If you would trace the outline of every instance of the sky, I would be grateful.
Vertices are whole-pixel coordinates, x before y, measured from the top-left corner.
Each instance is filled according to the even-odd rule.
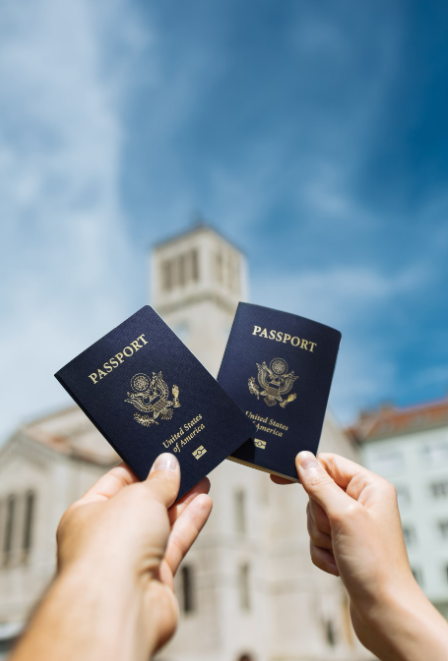
[[[360,411],[390,400],[401,406],[446,396],[448,389],[448,54],[448,4],[443,1],[381,0],[282,0],[191,0],[187,3],[145,0],[5,0],[0,5],[0,328],[2,375],[0,442],[21,422],[71,403],[52,375],[64,364],[148,301],[148,254],[151,244],[189,227],[199,214],[245,251],[250,265],[250,301],[306,316],[339,329],[344,336],[329,404],[340,423],[349,424]]]

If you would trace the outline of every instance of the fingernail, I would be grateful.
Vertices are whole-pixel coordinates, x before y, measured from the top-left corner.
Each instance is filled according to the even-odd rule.
[[[315,456],[311,452],[307,451],[303,451],[298,454],[298,461],[300,465],[304,470],[308,470],[314,468],[318,468],[319,464]]]
[[[151,469],[151,472],[156,471],[174,471],[178,469],[179,465],[177,458],[173,454],[169,453],[163,453],[157,457]]]

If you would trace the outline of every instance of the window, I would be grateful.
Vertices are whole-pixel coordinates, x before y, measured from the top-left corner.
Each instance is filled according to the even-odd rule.
[[[442,441],[438,441],[440,442],[435,442],[425,445],[423,449],[423,455],[426,460],[427,461],[432,464],[437,464],[448,461],[448,444]]]
[[[35,506],[35,494],[30,491],[26,493],[25,502],[25,508],[24,525],[22,543],[22,548],[24,559],[28,556],[31,549],[32,542],[33,522]]]
[[[14,495],[10,495],[7,500],[6,515],[6,522],[3,553],[4,551],[4,563],[5,565],[9,563],[11,559],[13,550],[13,545],[14,523],[16,504],[16,499]]]
[[[179,256],[178,264],[179,284],[182,285],[186,284],[187,280],[187,262],[186,257],[188,257],[184,254]]]
[[[239,571],[238,580],[240,608],[244,611],[249,611],[251,606],[250,601],[249,574],[249,564],[244,564],[240,566]]]
[[[182,609],[185,614],[191,613],[195,611],[194,590],[194,572],[191,566],[187,565],[183,565],[181,569],[182,598]]]
[[[162,263],[161,267],[162,275],[161,279],[162,283],[162,288],[165,292],[171,290],[172,286],[171,262],[171,261],[167,260]]]
[[[324,628],[326,641],[329,646],[334,647],[336,644],[336,637],[334,625],[332,621],[331,620],[327,620],[324,624]]]
[[[193,249],[169,260],[165,260],[161,265],[161,279],[163,291],[170,291],[176,287],[186,285],[189,281],[199,281],[199,274],[198,251]]]
[[[31,490],[22,495],[11,494],[5,499],[0,502],[0,563],[6,566],[27,561],[33,544],[33,533],[36,504],[36,494]]]
[[[246,533],[246,525],[245,496],[245,492],[241,490],[242,491],[237,491],[234,495],[235,519],[235,529],[237,533],[244,534]]]
[[[438,521],[438,526],[439,532],[442,538],[447,539],[448,539],[448,520],[447,519]]]
[[[389,475],[398,473],[404,469],[404,458],[401,452],[397,451],[391,451],[389,452],[383,452],[374,458],[374,470],[382,475]]]
[[[448,496],[448,480],[443,480],[430,484],[430,488],[432,495],[436,498],[444,498]]]
[[[406,545],[409,546],[416,542],[416,534],[415,529],[413,526],[409,525],[403,525],[403,533]]]

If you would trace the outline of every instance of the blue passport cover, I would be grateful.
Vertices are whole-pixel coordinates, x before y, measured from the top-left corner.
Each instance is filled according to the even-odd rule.
[[[239,303],[217,380],[257,428],[255,439],[248,440],[228,458],[293,480],[298,481],[294,460],[298,452],[306,449],[316,454],[320,438],[341,338],[341,332],[324,325],[296,315],[246,303]]]
[[[173,452],[177,457],[181,467],[179,498],[255,433],[254,426],[212,376],[150,306],[145,306],[70,362],[54,375],[139,479],[145,479],[156,457],[163,452]]]

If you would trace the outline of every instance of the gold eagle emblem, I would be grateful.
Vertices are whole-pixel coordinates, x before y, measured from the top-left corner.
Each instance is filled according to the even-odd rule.
[[[173,408],[177,408],[181,406],[179,402],[179,389],[177,385],[172,386],[171,392],[173,400],[169,399],[170,395],[170,391],[166,382],[164,381],[162,372],[156,373],[152,371],[152,377],[142,373],[134,375],[131,380],[131,385],[133,392],[128,392],[127,397],[124,401],[133,405],[139,412],[134,413],[134,418],[138,423],[148,427],[154,424],[159,424],[157,418],[164,420],[168,420],[172,418],[173,414]]]
[[[250,393],[256,395],[258,400],[260,396],[264,397],[264,402],[269,406],[274,406],[279,402],[281,407],[285,408],[287,404],[297,399],[297,393],[290,393],[286,400],[282,398],[291,391],[294,383],[299,377],[294,374],[294,370],[288,373],[288,364],[283,358],[274,358],[268,366],[264,360],[262,364],[257,363],[258,373],[258,380],[259,386],[256,384],[254,376],[249,378],[248,385]]]

